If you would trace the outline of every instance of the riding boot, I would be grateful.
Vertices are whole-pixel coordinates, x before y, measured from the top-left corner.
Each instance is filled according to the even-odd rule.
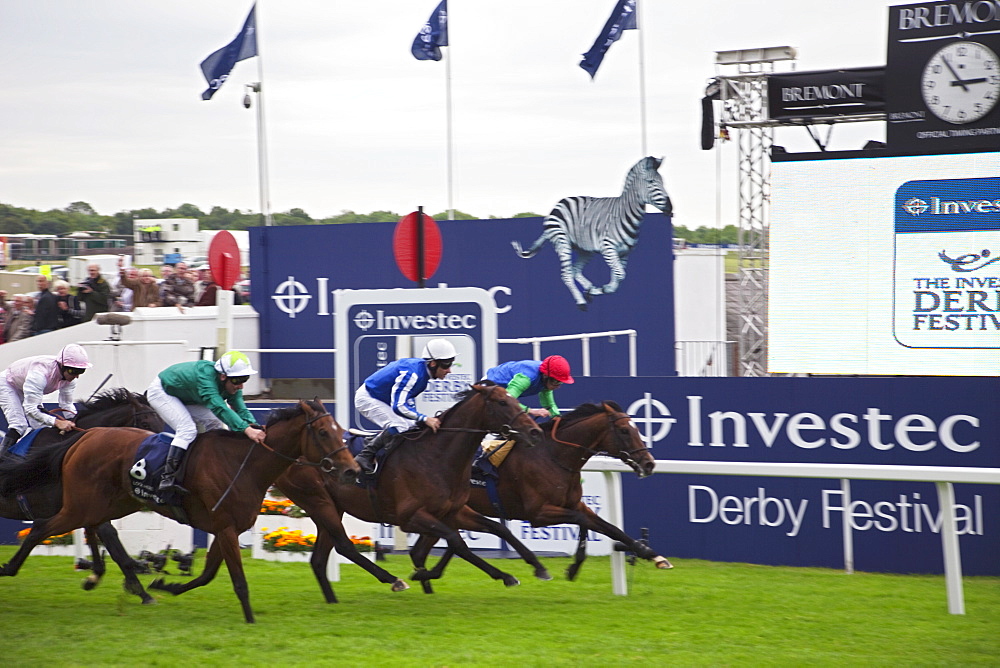
[[[21,436],[19,432],[15,429],[8,429],[5,436],[0,444],[0,457],[11,447],[17,443]]]
[[[385,447],[388,451],[395,439],[397,432],[394,428],[389,427],[367,440],[362,450],[355,458],[356,462],[365,474],[370,474],[374,472],[375,464],[375,455],[381,448]]]
[[[175,477],[180,467],[181,462],[186,454],[186,449],[175,445],[171,445],[167,455],[158,491],[161,495],[172,492],[185,492],[187,491],[175,484]]]

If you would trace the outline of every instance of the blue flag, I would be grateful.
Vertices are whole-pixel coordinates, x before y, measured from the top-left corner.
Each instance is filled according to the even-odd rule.
[[[619,40],[623,31],[637,28],[636,13],[636,6],[637,0],[618,0],[614,10],[590,50],[584,54],[580,66],[590,74],[593,79],[608,49],[615,41]]]
[[[419,60],[430,60],[439,61],[443,57],[439,47],[448,45],[447,10],[447,0],[442,0],[415,38],[411,47],[411,53]]]
[[[235,64],[240,61],[258,55],[257,48],[255,12],[255,4],[251,10],[240,32],[235,39],[226,46],[214,52],[201,63],[201,69],[209,85],[208,89],[203,92],[202,99],[209,100],[225,81]]]

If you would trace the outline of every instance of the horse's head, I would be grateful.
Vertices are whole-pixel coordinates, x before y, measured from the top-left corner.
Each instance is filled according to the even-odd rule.
[[[521,407],[519,402],[508,394],[504,387],[490,383],[472,385],[472,390],[476,392],[485,403],[485,423],[483,428],[503,436],[508,435],[527,446],[532,446],[538,444],[542,437],[542,431],[536,422]]]
[[[339,472],[339,480],[344,483],[352,483],[361,471],[343,439],[344,431],[320,402],[300,400],[298,406],[304,417],[304,441],[302,447],[303,456],[309,461],[318,463],[320,469],[327,473]]]
[[[101,427],[134,427],[155,432],[163,431],[165,424],[161,417],[149,405],[143,396],[135,394],[124,388],[112,388],[101,393],[82,405],[75,421],[80,428]]]
[[[624,412],[618,404],[612,401],[604,401],[602,405],[608,424],[607,437],[603,448],[610,454],[617,457],[634,469],[641,479],[652,474],[655,467],[655,461],[642,439],[639,433],[628,414]]]

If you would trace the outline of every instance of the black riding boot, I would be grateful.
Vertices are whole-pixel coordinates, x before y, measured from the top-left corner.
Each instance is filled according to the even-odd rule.
[[[5,436],[0,444],[0,456],[1,456],[20,439],[21,435],[16,429],[8,429]]]
[[[183,492],[187,492],[175,484],[175,477],[180,467],[181,462],[186,454],[186,449],[173,445],[171,445],[167,455],[158,491],[161,495],[167,493],[176,491]]]
[[[373,473],[375,466],[375,455],[383,446],[388,451],[391,447],[397,433],[393,428],[387,428],[368,440],[362,450],[356,457],[356,462],[363,472],[367,474]]]

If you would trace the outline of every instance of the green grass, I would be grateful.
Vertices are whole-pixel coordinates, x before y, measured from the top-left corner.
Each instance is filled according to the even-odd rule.
[[[245,625],[225,568],[209,586],[175,597],[155,591],[160,604],[146,607],[120,589],[121,575],[112,570],[97,590],[85,593],[68,557],[30,557],[18,577],[0,579],[6,666],[175,666],[198,665],[284,666],[602,666],[626,664],[685,666],[921,666],[998,665],[1000,661],[1000,578],[965,578],[966,616],[949,615],[941,576],[847,575],[837,571],[677,560],[673,571],[658,571],[645,561],[629,569],[630,596],[612,595],[608,558],[590,558],[575,583],[561,577],[569,558],[545,559],[556,580],[537,582],[522,562],[499,560],[493,562],[521,578],[522,586],[508,589],[461,562],[451,564],[445,579],[435,583],[435,595],[425,595],[416,583],[406,592],[394,593],[351,564],[342,566],[342,581],[334,584],[340,604],[324,603],[307,565],[252,561],[243,552],[257,624]],[[409,576],[408,558],[392,554],[385,565],[399,576]],[[0,560],[7,561],[14,547],[0,547]]]

